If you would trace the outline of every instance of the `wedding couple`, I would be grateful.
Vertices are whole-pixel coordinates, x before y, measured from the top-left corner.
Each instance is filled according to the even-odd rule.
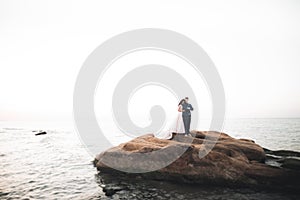
[[[168,130],[162,131],[158,133],[155,133],[154,136],[160,139],[171,139],[173,135],[173,133],[183,134],[186,136],[191,136],[190,131],[191,115],[191,111],[193,111],[194,110],[191,104],[189,104],[189,99],[190,98],[186,97],[180,101],[178,105],[178,115],[175,120],[175,121],[172,125]]]

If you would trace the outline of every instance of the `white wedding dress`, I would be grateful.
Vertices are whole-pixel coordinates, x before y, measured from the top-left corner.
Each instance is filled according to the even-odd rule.
[[[184,125],[182,117],[182,111],[181,113],[182,107],[180,104],[178,107],[178,113],[176,117],[171,125],[168,129],[160,131],[161,132],[154,133],[154,135],[156,138],[163,139],[171,139],[172,137],[172,133],[176,133],[183,134],[185,133]]]

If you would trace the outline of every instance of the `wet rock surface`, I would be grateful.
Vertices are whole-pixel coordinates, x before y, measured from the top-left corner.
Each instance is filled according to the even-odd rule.
[[[298,171],[300,170],[300,154],[299,152],[284,150],[273,151],[268,149],[263,148],[266,154],[266,163],[270,164],[270,165],[282,168],[295,170]]]
[[[248,188],[232,188],[220,186],[201,185],[178,183],[150,179],[146,179],[139,175],[133,176],[129,176],[125,174],[113,173],[99,173],[97,176],[97,180],[100,188],[105,191],[109,188],[118,189],[113,194],[105,195],[108,197],[101,197],[101,199],[124,199],[137,200],[152,199],[165,200],[172,199],[176,200],[187,199],[197,199],[218,200],[223,199],[242,200],[240,199],[247,200],[261,199],[268,200],[280,200],[299,199],[299,194],[287,193],[276,191],[268,191],[260,189]]]

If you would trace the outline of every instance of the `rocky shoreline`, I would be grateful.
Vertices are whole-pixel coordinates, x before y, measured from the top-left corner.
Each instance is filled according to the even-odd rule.
[[[155,138],[151,133],[134,139],[128,142],[112,148],[98,155],[95,159],[94,163],[100,173],[115,176],[125,176],[130,179],[142,178],[148,180],[157,180],[170,181],[178,183],[183,183],[216,186],[232,188],[249,188],[275,190],[285,191],[291,193],[300,193],[300,153],[291,151],[274,151],[263,148],[251,140],[245,139],[235,139],[224,133],[201,131],[192,131],[192,137],[188,138],[175,134],[172,140],[163,140]],[[164,162],[165,156],[170,155],[177,150],[187,146],[187,150],[171,164],[167,166],[157,170],[145,173],[131,173],[121,172],[106,165],[103,163],[111,163],[119,169],[126,171],[130,168],[136,169],[149,165],[149,161],[144,163],[139,160],[139,163],[135,162],[136,156],[155,151],[160,150],[164,152],[153,165],[157,165],[157,163]],[[214,136],[218,136],[217,142],[211,151],[203,158],[199,158],[199,151],[205,149],[204,141],[214,140]],[[104,187],[103,191],[113,195],[115,189]]]

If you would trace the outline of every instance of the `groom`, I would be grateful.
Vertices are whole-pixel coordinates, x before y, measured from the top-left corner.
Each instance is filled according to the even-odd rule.
[[[191,136],[190,131],[191,116],[191,112],[189,112],[194,110],[191,104],[188,103],[189,99],[188,97],[185,97],[185,101],[182,105],[182,115],[184,124],[185,132],[185,136]]]

